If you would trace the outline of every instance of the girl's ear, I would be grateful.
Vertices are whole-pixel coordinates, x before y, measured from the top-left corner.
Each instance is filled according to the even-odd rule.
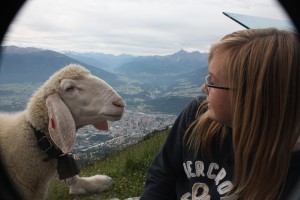
[[[53,93],[48,96],[46,100],[46,105],[48,109],[49,123],[48,129],[50,137],[54,143],[55,146],[61,150],[64,154],[68,153],[73,149],[75,145],[76,133],[76,127],[75,122],[69,109],[64,102],[63,102],[58,93]]]

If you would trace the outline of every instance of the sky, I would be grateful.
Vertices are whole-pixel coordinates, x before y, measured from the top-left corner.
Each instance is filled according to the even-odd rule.
[[[281,7],[277,0],[83,0],[28,0],[25,4],[9,28],[4,40],[3,46],[12,45],[23,47],[34,47],[59,51],[91,52],[118,55],[122,54],[139,55],[167,55],[172,54],[180,50],[190,51],[208,52],[212,43],[216,42],[226,35],[234,31],[246,29],[221,13],[228,12],[284,20],[289,20],[285,12]]]

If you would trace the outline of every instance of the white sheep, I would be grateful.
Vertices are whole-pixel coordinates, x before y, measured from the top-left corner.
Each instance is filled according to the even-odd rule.
[[[58,151],[65,155],[69,153],[75,146],[75,141],[76,131],[80,128],[86,125],[92,124],[98,129],[108,129],[107,120],[114,121],[121,119],[124,109],[124,103],[122,99],[111,86],[104,81],[92,75],[82,66],[71,64],[54,73],[33,95],[27,105],[27,107],[24,111],[16,113],[0,113],[0,157],[10,176],[12,181],[24,199],[33,200],[41,200],[46,198],[49,184],[51,180],[55,175],[58,162],[57,158],[44,159],[50,155],[42,151],[38,144],[37,132],[45,134],[42,138],[39,138],[40,142],[49,146],[48,141],[53,145],[52,150]],[[113,181],[108,177],[104,175],[103,185],[99,184],[93,192],[101,191],[111,186]],[[72,185],[72,180],[80,180],[81,178],[77,176],[72,178],[68,181],[71,191]],[[61,155],[55,157],[61,158]]]

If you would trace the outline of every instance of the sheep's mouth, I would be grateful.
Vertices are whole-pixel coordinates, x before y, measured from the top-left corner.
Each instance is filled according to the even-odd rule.
[[[103,116],[106,120],[111,121],[116,121],[121,119],[122,118],[122,114],[103,114]]]
[[[100,121],[92,125],[97,129],[100,130],[108,130],[108,125],[107,120],[103,120],[101,121]]]

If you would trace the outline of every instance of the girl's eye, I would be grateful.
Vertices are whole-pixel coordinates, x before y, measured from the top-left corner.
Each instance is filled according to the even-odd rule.
[[[213,85],[215,84],[211,81],[211,77],[209,76],[208,75],[207,80],[208,84]]]

